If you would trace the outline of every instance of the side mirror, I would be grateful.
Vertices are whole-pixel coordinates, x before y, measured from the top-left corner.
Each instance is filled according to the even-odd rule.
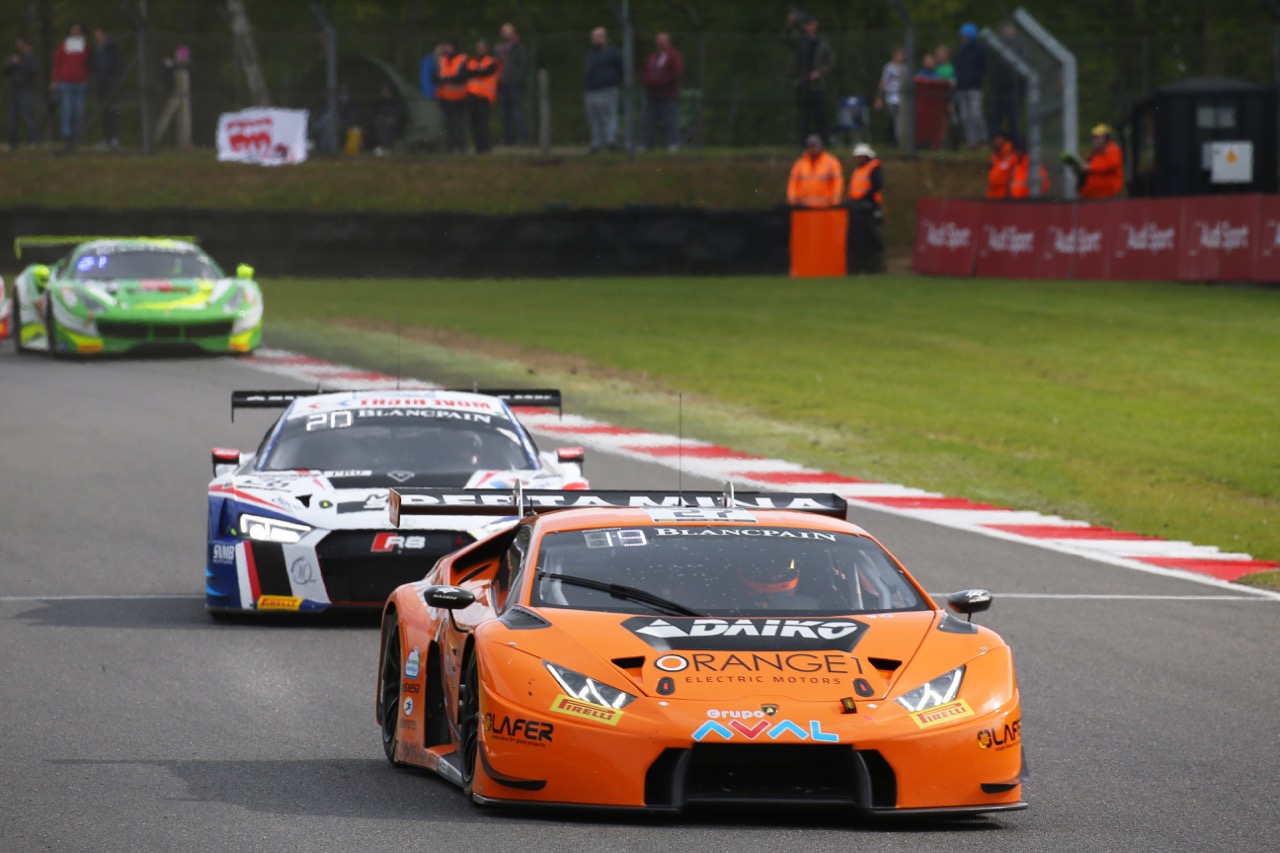
[[[47,287],[50,274],[50,268],[46,265],[41,264],[33,266],[31,272],[32,278],[38,290],[44,291]]]
[[[982,589],[966,589],[951,594],[947,600],[948,607],[957,613],[968,616],[971,622],[973,614],[985,611],[990,608],[993,598],[989,591]]]
[[[240,466],[242,459],[242,453],[237,449],[214,447],[211,452],[214,477],[220,477]]]
[[[240,279],[252,279],[256,270],[251,266],[246,264],[239,264],[236,269],[236,277]]]
[[[557,450],[557,457],[560,462],[572,462],[582,464],[585,459],[585,449],[580,446],[575,447],[562,447]]]
[[[469,606],[475,602],[475,595],[470,591],[461,587],[449,585],[434,585],[426,588],[423,593],[424,599],[427,605],[448,610],[462,609]]]

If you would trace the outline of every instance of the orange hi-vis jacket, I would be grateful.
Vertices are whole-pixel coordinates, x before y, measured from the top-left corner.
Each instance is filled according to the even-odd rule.
[[[1030,158],[1028,154],[1023,153],[1018,155],[1010,176],[1009,193],[1009,198],[1030,198],[1030,183],[1029,179],[1030,165]],[[1039,183],[1039,198],[1045,198],[1049,195],[1050,186],[1048,173],[1043,163],[1038,165]]]
[[[448,57],[440,57],[438,70],[439,84],[436,91],[436,99],[450,101],[464,100],[466,96],[465,71],[465,65],[468,59],[467,55],[460,52]]]
[[[993,152],[988,177],[988,188],[986,196],[989,199],[1004,199],[1009,197],[1009,187],[1011,175],[1017,157],[1011,143],[1005,142],[997,151]]]
[[[851,177],[848,190],[848,198],[853,201],[871,200],[878,209],[883,205],[883,193],[878,190],[873,190],[874,186],[872,178],[874,172],[881,167],[881,162],[878,158],[871,160],[862,166],[855,168]]]
[[[1085,174],[1085,180],[1079,191],[1081,198],[1109,198],[1120,194],[1124,185],[1123,156],[1120,147],[1113,141],[1108,139],[1101,148],[1090,156]]]
[[[840,206],[843,187],[843,172],[839,159],[825,151],[812,159],[807,152],[800,157],[792,167],[787,190],[787,200],[789,205],[816,208]]]
[[[466,77],[465,90],[468,95],[485,98],[491,103],[496,101],[500,64],[494,57],[486,55],[482,57],[473,57],[466,62]]]

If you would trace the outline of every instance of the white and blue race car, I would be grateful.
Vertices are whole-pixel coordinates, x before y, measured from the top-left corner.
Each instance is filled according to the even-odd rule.
[[[511,406],[560,407],[558,390],[514,390],[466,391],[415,389],[328,392],[286,391],[237,391],[232,393],[232,415],[239,408],[285,408],[255,454],[217,447],[213,451],[214,479],[209,483],[206,606],[215,616],[238,611],[320,611],[335,607],[381,607],[396,586],[422,578],[438,558],[470,543],[493,522],[493,516],[416,516],[409,526],[392,527],[387,510],[388,489],[395,486],[491,488],[585,489],[582,447],[540,452]]]

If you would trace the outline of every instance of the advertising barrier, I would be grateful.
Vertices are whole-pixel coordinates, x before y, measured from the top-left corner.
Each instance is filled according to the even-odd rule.
[[[238,112],[220,114],[217,130],[218,160],[270,165],[302,163],[307,157],[307,133],[308,111],[271,108],[252,108]]]
[[[918,201],[913,269],[924,274],[1042,279],[1226,281],[1280,283],[1280,196],[1235,195],[1086,202],[956,201],[926,198]]]

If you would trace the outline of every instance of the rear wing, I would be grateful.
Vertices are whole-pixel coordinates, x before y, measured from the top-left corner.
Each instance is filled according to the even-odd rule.
[[[685,510],[789,510],[811,512],[843,519],[847,514],[847,501],[840,496],[828,493],[736,492],[729,483],[723,492],[703,491],[645,492],[620,490],[525,490],[519,485],[511,492],[488,489],[397,488],[389,490],[388,509],[392,525],[399,527],[401,517],[407,515],[482,515],[515,516],[566,509],[599,508],[631,508]]]
[[[233,391],[231,395],[231,418],[233,422],[236,409],[284,408],[296,400],[324,394],[347,393],[354,391],[367,392],[403,393],[417,391],[427,391],[449,393],[474,393],[498,398],[512,406],[541,406],[555,409],[562,414],[562,395],[558,389],[537,389],[431,388],[372,389],[256,390]]]
[[[28,235],[15,238],[14,243],[15,258],[21,259],[24,249],[55,249],[73,246],[97,240],[128,239],[167,240],[194,243],[198,243],[198,238],[190,235],[184,236],[165,235],[155,236],[123,235]]]

